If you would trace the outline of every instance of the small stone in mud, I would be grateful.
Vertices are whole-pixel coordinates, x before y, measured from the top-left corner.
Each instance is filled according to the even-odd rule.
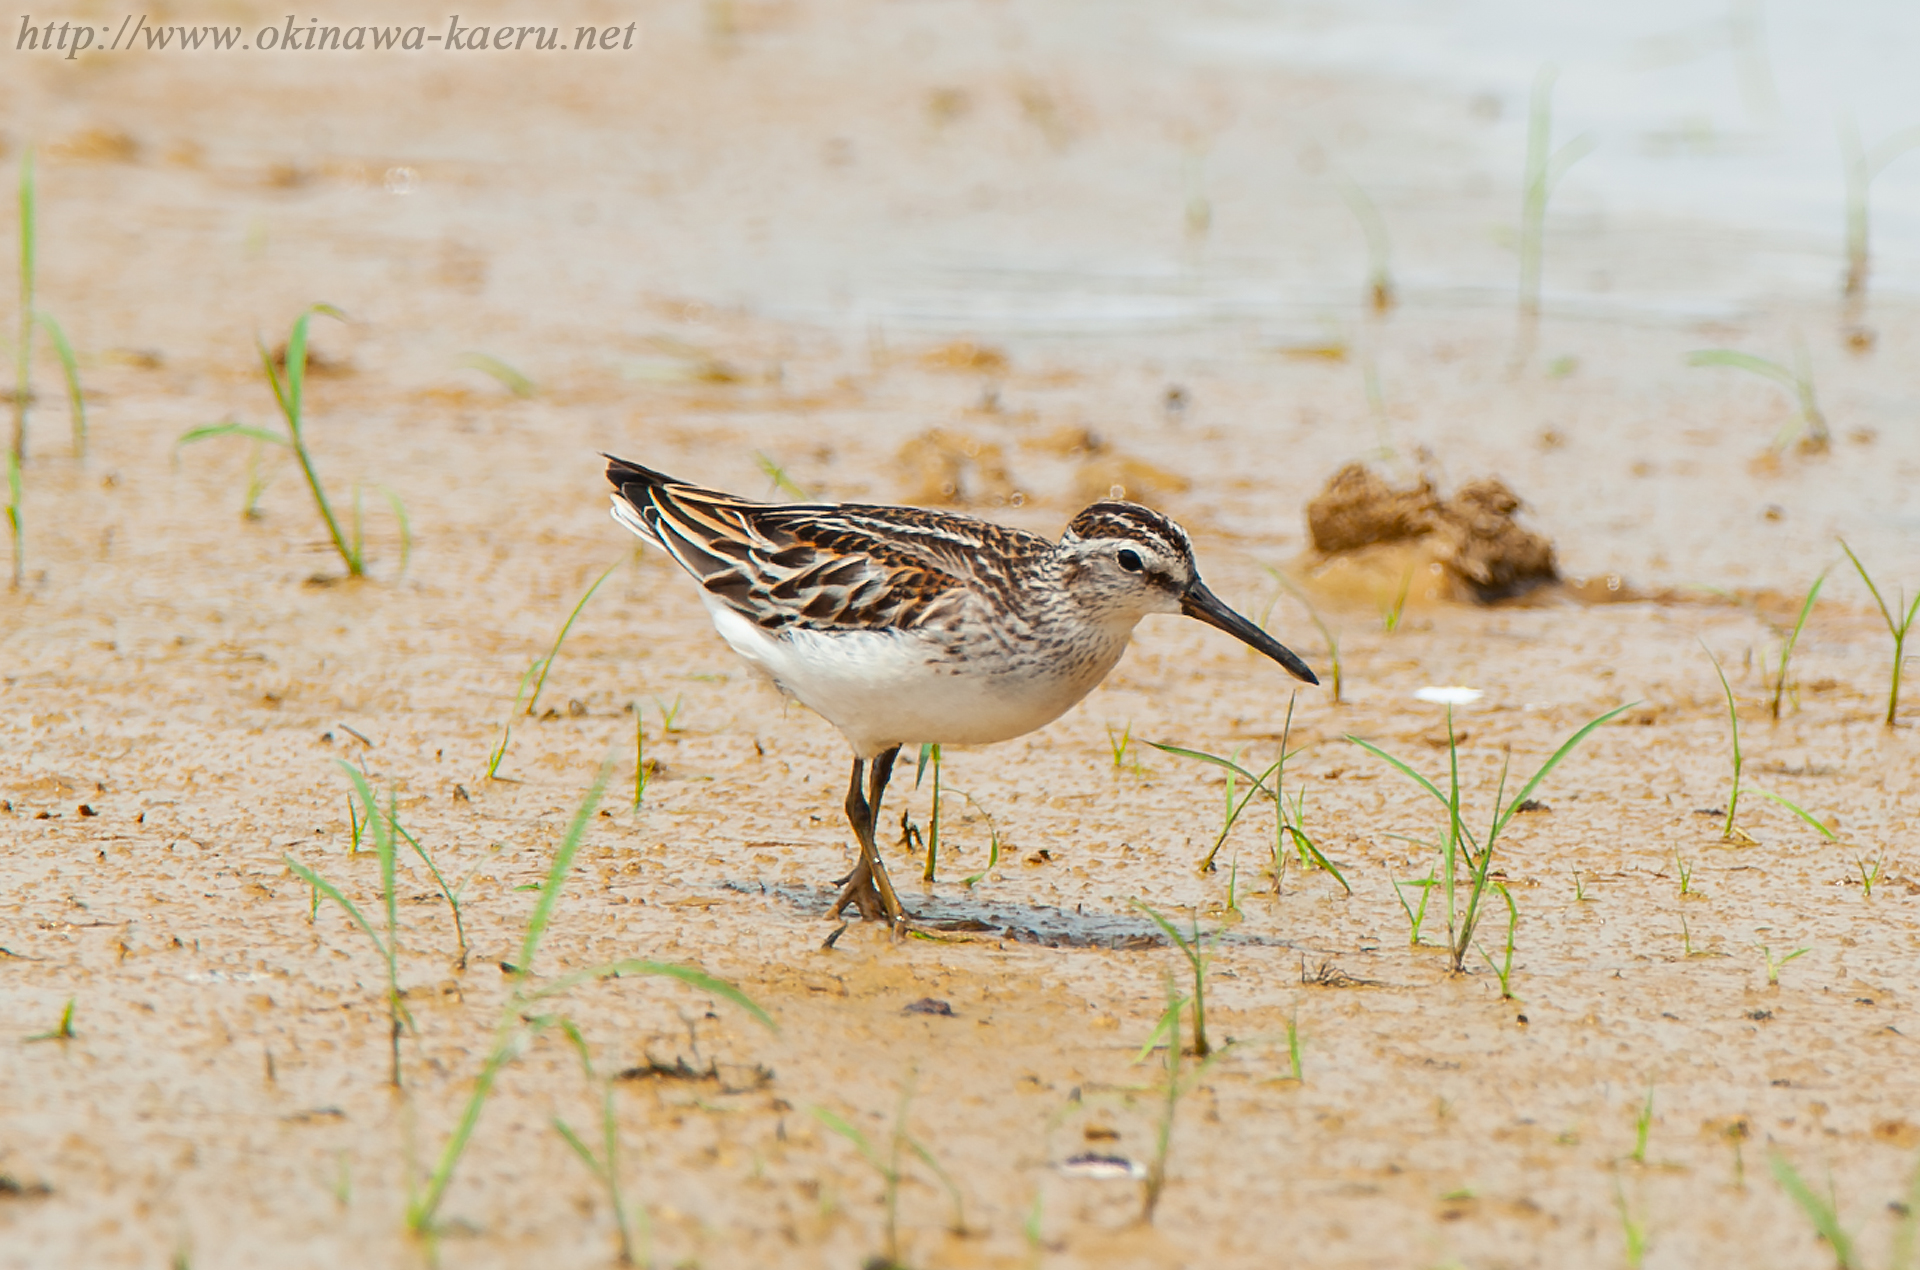
[[[1143,1166],[1123,1156],[1096,1152],[1082,1152],[1069,1157],[1059,1165],[1059,1171],[1065,1175],[1102,1180],[1122,1180],[1144,1177],[1147,1171]]]
[[[1551,812],[1552,808],[1542,801],[1529,798],[1518,804],[1516,811],[1520,813],[1544,813]]]
[[[954,1017],[954,1012],[947,1001],[926,997],[911,1003],[904,1008],[904,1013]]]
[[[10,1174],[0,1174],[0,1198],[8,1199],[21,1198],[42,1198],[52,1194],[52,1188],[44,1182],[23,1183]]]
[[[1746,1017],[1750,1020],[1758,1022],[1771,1020],[1773,1016],[1772,1011],[1767,1009],[1757,1009],[1747,1012]]]
[[[77,814],[84,818],[96,817],[98,813],[89,804],[80,804],[77,808]]]

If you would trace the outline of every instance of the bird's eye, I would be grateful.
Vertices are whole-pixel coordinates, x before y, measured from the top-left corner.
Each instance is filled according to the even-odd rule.
[[[1117,554],[1116,558],[1121,568],[1129,572],[1138,573],[1143,572],[1144,566],[1142,559],[1136,552],[1130,549],[1122,549]]]

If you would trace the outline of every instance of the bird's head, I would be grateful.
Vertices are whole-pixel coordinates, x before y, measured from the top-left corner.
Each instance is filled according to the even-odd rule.
[[[1087,506],[1069,525],[1058,547],[1064,585],[1077,601],[1102,618],[1130,626],[1150,613],[1179,613],[1195,618],[1230,634],[1264,654],[1307,683],[1319,682],[1303,661],[1246,618],[1224,605],[1201,581],[1188,534],[1170,518],[1136,503],[1105,499]]]

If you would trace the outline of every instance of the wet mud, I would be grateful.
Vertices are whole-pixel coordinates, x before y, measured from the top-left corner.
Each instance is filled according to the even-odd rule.
[[[40,141],[40,301],[74,341],[90,407],[85,460],[73,453],[57,362],[40,343],[23,491],[25,574],[0,619],[0,1268],[614,1265],[619,1225],[606,1188],[554,1122],[599,1153],[610,1106],[626,1214],[655,1266],[848,1268],[887,1252],[913,1267],[1622,1266],[1828,1267],[1835,1256],[1773,1174],[1777,1157],[1831,1196],[1871,1265],[1899,1234],[1920,1141],[1920,700],[1885,724],[1892,642],[1838,535],[1891,593],[1916,588],[1915,306],[1876,293],[1872,349],[1850,348],[1827,290],[1727,292],[1745,237],[1570,208],[1550,221],[1547,302],[1531,359],[1516,367],[1511,254],[1488,239],[1519,203],[1520,152],[1473,101],[1404,85],[1134,52],[1027,10],[816,9],[742,3],[650,15],[645,61],[14,60],[0,89],[8,163]],[[744,495],[951,504],[1050,536],[1116,486],[1186,525],[1208,584],[1330,680],[1312,692],[1199,622],[1150,617],[1108,682],[1041,733],[944,757],[939,869],[895,835],[887,863],[928,939],[824,917],[850,856],[844,742],[746,671],[714,633],[691,581],[608,519],[601,450]],[[1479,932],[1454,970],[1437,849],[1449,810],[1352,736],[1445,786],[1456,761],[1472,832],[1584,723],[1627,704],[1556,767],[1502,831]],[[196,426],[277,419],[259,358],[318,299],[351,319],[315,318],[306,436],[337,513],[363,534],[368,576],[348,578],[292,457],[240,435],[178,444]],[[1687,367],[1695,347],[1788,348],[1806,337],[1834,437],[1824,454],[1774,447],[1794,408],[1776,385]],[[1391,313],[1372,311],[1361,240],[1331,175],[1350,166],[1376,190],[1401,272]],[[1152,741],[1269,769],[1286,738],[1288,815],[1352,886],[1305,862],[1260,796],[1221,834],[1246,782]],[[503,1023],[528,1030],[494,1080],[427,1240],[406,1219],[487,1073]],[[1168,1100],[1167,1002],[1195,995],[1194,963],[1135,902],[1200,938],[1209,1057],[1182,1055]],[[346,770],[359,773],[440,870],[402,845],[389,896]],[[634,972],[516,998],[617,961],[699,966],[763,1007],[777,1031],[707,983]],[[383,951],[291,865],[322,875],[398,948],[400,1087]],[[928,827],[933,788],[902,763],[883,816]],[[896,1195],[837,1121],[880,1151],[911,1138]],[[530,669],[601,574],[529,711]],[[554,855],[603,770],[603,796],[557,884]],[[1739,719],[1742,789],[1728,834],[1733,741],[1716,658]],[[1648,276],[1699,303],[1633,306]],[[1826,584],[1779,675],[1804,595],[1824,568]],[[528,922],[551,919],[522,985]]]

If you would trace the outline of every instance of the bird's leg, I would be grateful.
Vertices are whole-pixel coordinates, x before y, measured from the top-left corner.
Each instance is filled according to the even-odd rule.
[[[847,816],[857,838],[859,859],[852,872],[843,879],[843,887],[831,908],[830,915],[838,917],[849,903],[856,904],[864,920],[876,920],[884,915],[881,898],[872,881],[872,863],[877,854],[873,848],[872,809],[863,791],[864,761],[856,758],[853,763],[850,785],[845,805]]]
[[[897,931],[902,930],[908,916],[891,882],[879,850],[874,829],[880,819],[880,809],[886,788],[897,760],[900,747],[896,745],[872,761],[869,773],[869,788],[866,801],[868,809],[868,844],[872,881],[876,885],[889,921]]]

